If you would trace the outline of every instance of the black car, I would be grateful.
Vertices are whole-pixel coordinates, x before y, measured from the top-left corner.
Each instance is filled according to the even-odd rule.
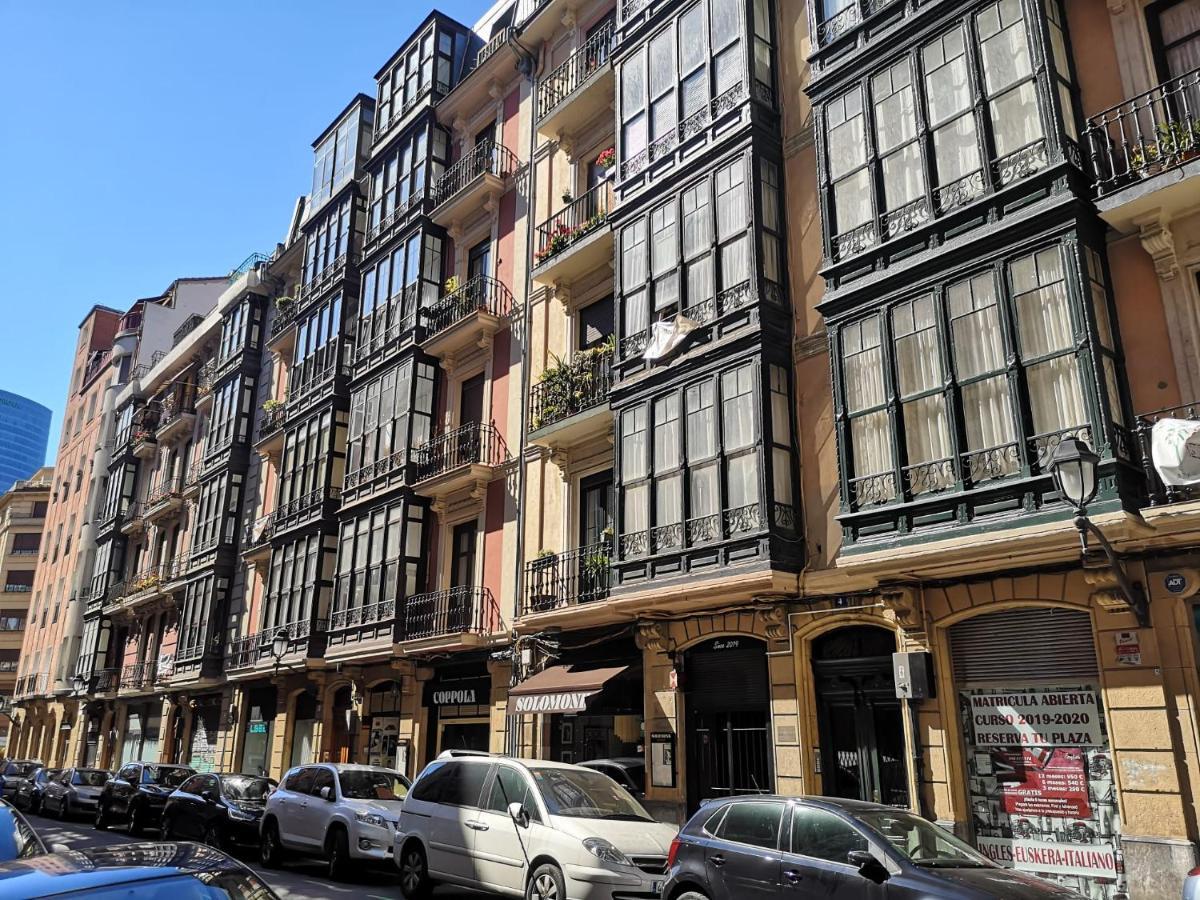
[[[49,851],[40,837],[18,810],[7,801],[0,800],[0,862],[37,856],[45,854]],[[0,896],[7,896],[0,886]]]
[[[219,848],[233,845],[258,847],[259,841],[259,827],[267,798],[278,783],[269,778],[251,775],[206,773],[193,775],[169,796],[162,817],[162,840],[187,839],[202,840],[205,844]]]
[[[961,900],[1083,900],[1079,894],[1022,872],[1000,867],[942,828],[907,811],[881,805],[833,798],[795,798],[755,796],[728,799],[704,805],[687,823],[671,846],[663,896],[672,900],[742,900],[774,893],[784,900],[817,896],[834,900],[915,900],[922,897]]]
[[[226,900],[276,900],[277,895],[247,867],[218,850],[193,843],[131,843],[56,852],[41,856],[0,863],[0,896],[8,900],[26,900],[56,896],[113,898],[120,897],[171,898],[175,900],[209,900],[220,897]]]
[[[125,764],[104,786],[97,803],[95,827],[102,830],[114,824],[128,822],[130,835],[137,835],[148,827],[159,825],[168,796],[196,771],[186,766],[143,762]]]
[[[3,798],[8,799],[15,795],[20,782],[44,765],[41,761],[33,760],[6,760],[0,770],[0,780],[3,786]]]
[[[86,814],[94,817],[103,787],[111,777],[111,773],[105,770],[73,767],[65,769],[48,783],[43,792],[42,809],[43,815],[53,815],[66,819],[75,814]]]
[[[22,810],[37,815],[41,814],[45,788],[52,778],[56,777],[61,770],[42,767],[38,767],[29,775],[17,781],[16,789],[12,797],[13,804]]]

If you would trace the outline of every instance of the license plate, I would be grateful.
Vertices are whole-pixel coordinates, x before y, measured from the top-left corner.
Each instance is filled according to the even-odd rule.
[[[651,887],[652,893],[656,896],[661,896],[663,889],[663,881],[653,881]]]

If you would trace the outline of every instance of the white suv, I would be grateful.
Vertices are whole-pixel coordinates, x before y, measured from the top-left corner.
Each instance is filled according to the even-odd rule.
[[[343,764],[314,764],[293,768],[286,773],[279,787],[268,798],[260,827],[261,855],[264,865],[278,866],[288,852],[322,856],[328,860],[330,878],[341,879],[346,876],[351,860],[385,862],[393,856],[393,835],[410,782],[400,773],[380,767]]]
[[[670,844],[679,829],[655,822],[626,790],[602,773],[568,764],[450,751],[428,765],[418,777],[405,802],[395,838],[395,861],[401,872],[401,889],[408,900],[424,897],[437,881],[539,900],[651,900],[661,895]]]

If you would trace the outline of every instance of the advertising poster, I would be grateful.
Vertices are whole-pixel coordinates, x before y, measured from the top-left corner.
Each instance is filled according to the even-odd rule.
[[[1056,881],[1094,900],[1110,900],[1126,891],[1119,839],[1120,826],[1115,803],[1111,756],[1098,691],[1094,685],[978,688],[960,692],[960,713],[966,744],[975,846],[993,861]]]

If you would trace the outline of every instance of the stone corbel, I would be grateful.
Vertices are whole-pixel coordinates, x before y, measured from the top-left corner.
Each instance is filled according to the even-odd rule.
[[[781,604],[757,608],[756,612],[768,638],[775,641],[784,640],[788,637],[787,630],[787,607]]]
[[[635,642],[639,649],[660,653],[665,653],[674,648],[668,633],[668,629],[666,623],[655,621],[643,621],[636,624]]]
[[[564,28],[569,29],[575,28],[577,23],[576,12],[574,8],[569,7],[564,10],[560,20]]]
[[[556,446],[550,450],[550,460],[564,472],[569,471],[570,461],[570,455],[569,451],[562,447]]]
[[[886,608],[897,623],[906,631],[924,631],[924,624],[919,601],[915,590],[909,587],[887,587],[881,589],[880,594]]]
[[[493,80],[488,87],[488,93],[490,98],[498,102],[504,97],[504,87],[498,80]]]
[[[465,142],[467,136],[468,122],[460,115],[455,118],[451,126],[454,139],[460,143]]]
[[[552,286],[552,293],[554,298],[562,304],[565,308],[569,308],[572,300],[571,283],[565,280],[556,280]]]
[[[481,501],[485,498],[488,484],[488,479],[475,479],[470,492],[470,497],[474,500]]]
[[[1153,260],[1156,272],[1161,280],[1167,281],[1175,278],[1179,274],[1173,235],[1169,222],[1164,220],[1156,210],[1153,214],[1133,221],[1138,228],[1138,237],[1144,248]]]
[[[573,136],[561,131],[557,136],[557,142],[559,149],[566,157],[566,161],[569,165],[573,165],[575,161],[575,148]]]
[[[461,241],[463,233],[462,227],[462,223],[458,221],[453,221],[447,229],[448,236],[457,244]]]

